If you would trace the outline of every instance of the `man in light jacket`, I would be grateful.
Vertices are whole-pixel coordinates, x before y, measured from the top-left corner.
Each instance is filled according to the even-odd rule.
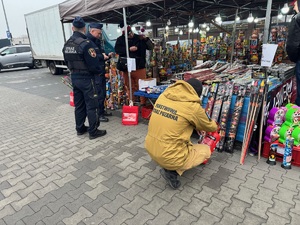
[[[201,131],[206,131],[210,132],[218,130],[216,122],[209,119],[205,111],[201,106],[200,97],[202,90],[202,83],[198,80],[193,78],[186,81],[178,81],[174,84],[168,87],[159,97],[156,102],[149,122],[148,131],[145,141],[145,147],[152,159],[160,165],[164,169],[160,169],[160,173],[173,189],[177,189],[180,185],[180,182],[177,178],[178,173],[181,176],[183,172],[199,165],[210,158],[211,153],[209,145],[197,144],[192,144],[190,138],[194,129]]]

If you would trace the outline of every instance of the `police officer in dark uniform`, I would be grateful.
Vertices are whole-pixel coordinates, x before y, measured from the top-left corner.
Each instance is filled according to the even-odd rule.
[[[101,38],[103,24],[95,23],[91,23],[89,26],[89,31],[86,36],[91,41],[97,46],[95,49],[99,60],[99,64],[102,70],[101,74],[97,74],[95,77],[95,82],[97,89],[98,93],[99,107],[99,118],[100,122],[107,122],[110,120],[105,116],[111,116],[112,114],[105,111],[104,103],[106,96],[106,88],[105,67],[105,60],[107,60],[111,57],[112,53],[109,53],[107,56],[101,44],[100,36]]]
[[[71,72],[71,78],[73,87],[75,110],[75,116],[77,135],[82,135],[88,131],[90,140],[106,135],[106,130],[98,130],[99,123],[98,104],[97,97],[98,99],[95,83],[95,74],[101,74],[102,71],[97,56],[94,43],[87,40],[85,35],[86,31],[84,20],[80,17],[75,17],[72,28],[73,34],[63,47],[63,53],[66,64]],[[90,127],[84,125],[87,116]]]

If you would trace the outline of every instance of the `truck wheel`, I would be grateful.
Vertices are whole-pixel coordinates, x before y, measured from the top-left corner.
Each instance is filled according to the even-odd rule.
[[[41,60],[34,60],[33,62],[34,68],[42,68],[42,64]]]
[[[58,69],[55,65],[55,63],[51,62],[49,65],[49,69],[52,74],[52,75],[56,75],[61,74],[61,71],[59,67]]]

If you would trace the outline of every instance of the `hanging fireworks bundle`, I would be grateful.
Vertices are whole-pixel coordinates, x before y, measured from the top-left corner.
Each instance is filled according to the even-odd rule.
[[[223,98],[223,103],[220,118],[220,133],[219,131],[220,136],[220,140],[217,146],[218,151],[222,152],[226,135],[226,130],[229,113],[232,95],[233,89],[233,83],[230,81],[225,84],[226,88],[224,99]]]
[[[211,85],[209,94],[208,101],[206,106],[206,110],[205,110],[209,116],[210,117],[212,112],[215,100],[218,87],[219,84],[217,83],[212,83],[212,85]]]
[[[237,96],[233,112],[231,118],[230,126],[227,137],[226,136],[225,144],[224,148],[226,152],[233,153],[234,142],[235,142],[237,130],[241,113],[244,101],[244,97],[246,92],[246,87],[245,85],[235,84],[233,89],[233,93],[237,95]]]
[[[219,121],[219,117],[223,101],[224,94],[225,92],[225,88],[226,88],[225,84],[221,83],[220,82],[218,89],[215,100],[214,105],[212,112],[211,119],[215,121]]]
[[[252,84],[251,96],[250,97],[250,102],[247,115],[246,127],[245,129],[242,148],[240,160],[240,164],[244,164],[244,161],[251,141],[254,128],[254,124],[255,125],[258,118],[259,112],[260,111],[264,95],[265,85],[265,81],[263,80],[254,80]]]

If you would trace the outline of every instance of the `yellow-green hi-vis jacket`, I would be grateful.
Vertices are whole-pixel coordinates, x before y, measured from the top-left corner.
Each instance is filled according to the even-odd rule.
[[[147,135],[145,141],[145,147],[152,158],[155,161],[162,167],[169,170],[176,170],[181,168],[185,161],[187,156],[193,145],[190,140],[193,130],[206,131],[216,131],[217,127],[217,123],[209,119],[201,105],[200,99],[193,87],[185,81],[177,81],[176,83],[170,86],[160,95],[155,104],[150,118]]]

